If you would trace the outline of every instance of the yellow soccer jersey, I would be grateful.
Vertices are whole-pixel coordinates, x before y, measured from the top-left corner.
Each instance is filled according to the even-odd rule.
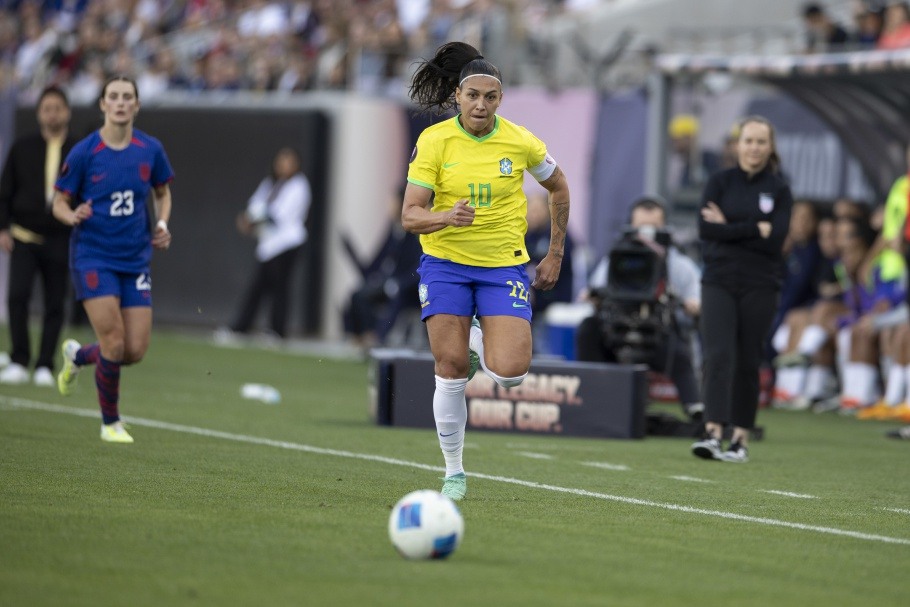
[[[525,170],[538,166],[548,158],[545,144],[526,129],[498,116],[492,132],[480,138],[471,135],[464,130],[456,117],[426,128],[419,137],[408,170],[408,182],[435,191],[432,212],[450,211],[458,200],[465,199],[475,208],[475,218],[471,227],[447,227],[434,233],[420,235],[424,253],[463,264],[484,267],[503,267],[523,264],[530,260],[525,245],[527,200],[523,190],[523,177]]]
[[[900,236],[902,230],[907,217],[908,185],[908,178],[905,174],[895,181],[886,200],[881,233],[882,237],[889,241]],[[891,248],[887,248],[880,253],[876,261],[880,264],[882,277],[886,280],[895,280],[900,279],[905,271],[906,264],[901,254]]]

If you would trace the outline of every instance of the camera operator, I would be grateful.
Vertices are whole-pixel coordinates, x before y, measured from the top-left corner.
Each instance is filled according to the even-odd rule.
[[[700,271],[694,261],[669,244],[669,237],[662,247],[655,239],[659,233],[668,237],[666,230],[666,208],[658,197],[642,197],[631,205],[629,220],[635,239],[656,252],[665,265],[665,273],[670,296],[672,314],[667,326],[662,327],[664,338],[657,341],[656,348],[643,361],[654,371],[666,374],[674,384],[685,412],[692,421],[700,421],[704,409],[694,368],[690,339],[695,317],[700,313],[701,301]],[[623,360],[613,341],[607,338],[600,313],[596,313],[579,324],[576,336],[576,355],[578,360],[592,362],[615,362]],[[605,302],[598,296],[608,285],[610,253],[601,260],[589,279],[589,291],[598,311]]]

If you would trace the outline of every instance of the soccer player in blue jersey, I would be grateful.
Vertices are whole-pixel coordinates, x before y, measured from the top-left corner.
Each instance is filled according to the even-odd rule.
[[[83,346],[71,338],[63,343],[64,366],[58,377],[58,388],[63,395],[71,395],[81,366],[95,364],[95,379],[102,416],[101,439],[108,442],[132,443],[133,439],[120,421],[118,405],[121,366],[139,362],[148,348],[152,324],[150,262],[153,249],[167,249],[172,239],[167,224],[171,211],[170,183],[174,174],[161,142],[132,126],[140,107],[138,90],[134,81],[123,76],[111,78],[102,88],[99,103],[104,116],[104,126],[75,145],[66,159],[57,182],[52,212],[60,222],[73,227],[70,244],[70,267],[77,298],[81,301],[97,337],[97,343]],[[147,198],[153,198],[155,217],[149,219]]]
[[[424,110],[458,109],[461,113],[422,131],[410,160],[402,214],[404,229],[419,234],[423,253],[419,269],[419,297],[435,364],[436,386],[433,403],[437,431],[446,466],[442,493],[458,501],[466,495],[466,480],[462,459],[467,414],[464,389],[479,365],[502,387],[518,386],[527,374],[532,356],[530,288],[552,289],[560,275],[570,207],[568,181],[541,141],[527,130],[495,114],[503,99],[500,71],[468,44],[452,41],[439,48],[432,59],[423,63],[413,77],[409,96]],[[526,170],[549,192],[551,235],[549,251],[536,268],[533,284],[524,269],[529,257],[525,244],[527,202],[522,185]]]

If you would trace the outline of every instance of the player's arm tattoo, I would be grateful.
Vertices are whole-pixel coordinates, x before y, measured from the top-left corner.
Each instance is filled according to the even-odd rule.
[[[551,236],[549,252],[556,257],[562,259],[569,217],[570,201],[567,179],[561,169],[557,166],[553,173],[548,179],[540,184],[550,192],[549,201],[551,220]]]

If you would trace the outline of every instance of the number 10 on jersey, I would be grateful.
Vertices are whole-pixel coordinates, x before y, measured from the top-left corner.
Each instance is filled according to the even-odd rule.
[[[491,183],[477,183],[479,184],[469,183],[470,197],[470,206],[475,207],[490,207],[492,198],[491,187]]]

